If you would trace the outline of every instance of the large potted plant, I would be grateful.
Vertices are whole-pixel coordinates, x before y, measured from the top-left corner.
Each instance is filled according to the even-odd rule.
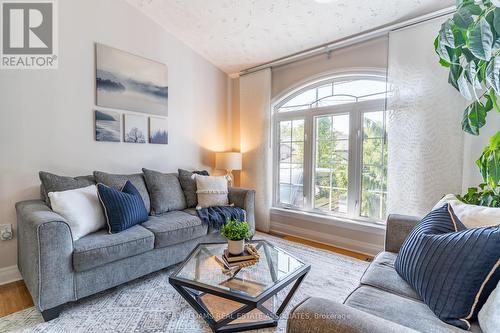
[[[233,255],[238,255],[244,252],[245,240],[251,235],[250,230],[249,224],[246,222],[242,222],[235,219],[227,220],[227,223],[221,227],[220,232],[222,236],[228,240],[228,252]]]
[[[472,135],[480,135],[480,129],[486,125],[487,115],[491,112],[500,114],[500,102],[498,98],[500,94],[500,0],[457,0],[457,10],[453,17],[449,19],[443,24],[434,44],[442,66],[449,68],[449,77],[448,82],[460,92],[471,103],[465,110],[462,119],[462,129]],[[490,138],[490,142],[476,162],[484,182],[476,187],[470,188],[466,194],[456,196],[461,200],[467,203],[492,207],[500,207],[500,130]]]

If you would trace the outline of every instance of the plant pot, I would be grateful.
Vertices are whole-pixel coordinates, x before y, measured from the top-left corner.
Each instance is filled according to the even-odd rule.
[[[228,252],[233,255],[238,255],[244,252],[244,246],[245,244],[244,240],[236,240],[238,241],[232,240],[228,240]]]

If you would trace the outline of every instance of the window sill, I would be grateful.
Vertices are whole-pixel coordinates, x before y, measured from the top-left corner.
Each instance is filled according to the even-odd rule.
[[[279,215],[285,217],[300,219],[306,219],[313,222],[329,225],[334,225],[343,228],[377,234],[385,234],[386,225],[381,223],[371,222],[344,217],[327,215],[320,214],[277,207],[271,207],[271,214]]]

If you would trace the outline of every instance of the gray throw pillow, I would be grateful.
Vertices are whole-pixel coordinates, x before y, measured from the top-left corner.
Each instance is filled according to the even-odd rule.
[[[163,173],[143,168],[143,171],[149,193],[151,197],[151,215],[159,215],[168,212],[168,211],[183,210],[187,208],[185,199],[177,174],[171,173]]]
[[[116,189],[121,191],[127,180],[130,181],[139,192],[144,202],[147,211],[149,212],[151,207],[148,191],[144,177],[143,173],[131,174],[112,174],[104,172],[98,171],[94,171],[94,175],[96,183],[101,183],[105,185]]]
[[[41,182],[40,191],[41,199],[45,201],[46,204],[50,206],[50,201],[48,195],[49,192],[57,192],[76,189],[85,187],[96,184],[94,177],[92,175],[73,177],[61,176],[54,174],[48,172],[40,171],[39,176]]]
[[[196,190],[197,192],[196,180],[192,179],[192,174],[197,174],[207,176],[210,174],[205,170],[199,171],[193,171],[193,172],[186,170],[178,169],[179,179],[186,200],[187,208],[194,208],[198,205],[197,195]]]

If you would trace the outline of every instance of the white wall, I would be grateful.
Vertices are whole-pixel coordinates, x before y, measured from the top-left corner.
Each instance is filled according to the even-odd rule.
[[[178,167],[188,168],[211,167],[213,163],[213,150],[226,150],[226,137],[227,79],[226,75],[157,25],[133,7],[121,0],[59,0],[59,70],[0,71],[0,223],[16,223],[14,204],[19,201],[38,197],[39,188],[38,171],[45,170],[66,175],[88,174],[95,170],[114,172],[138,172],[143,167],[166,171],[176,171]],[[116,143],[99,143],[94,141],[93,127],[94,91],[94,42],[102,43],[168,64],[169,74],[169,146]],[[0,268],[16,264],[16,239],[0,243]]]

